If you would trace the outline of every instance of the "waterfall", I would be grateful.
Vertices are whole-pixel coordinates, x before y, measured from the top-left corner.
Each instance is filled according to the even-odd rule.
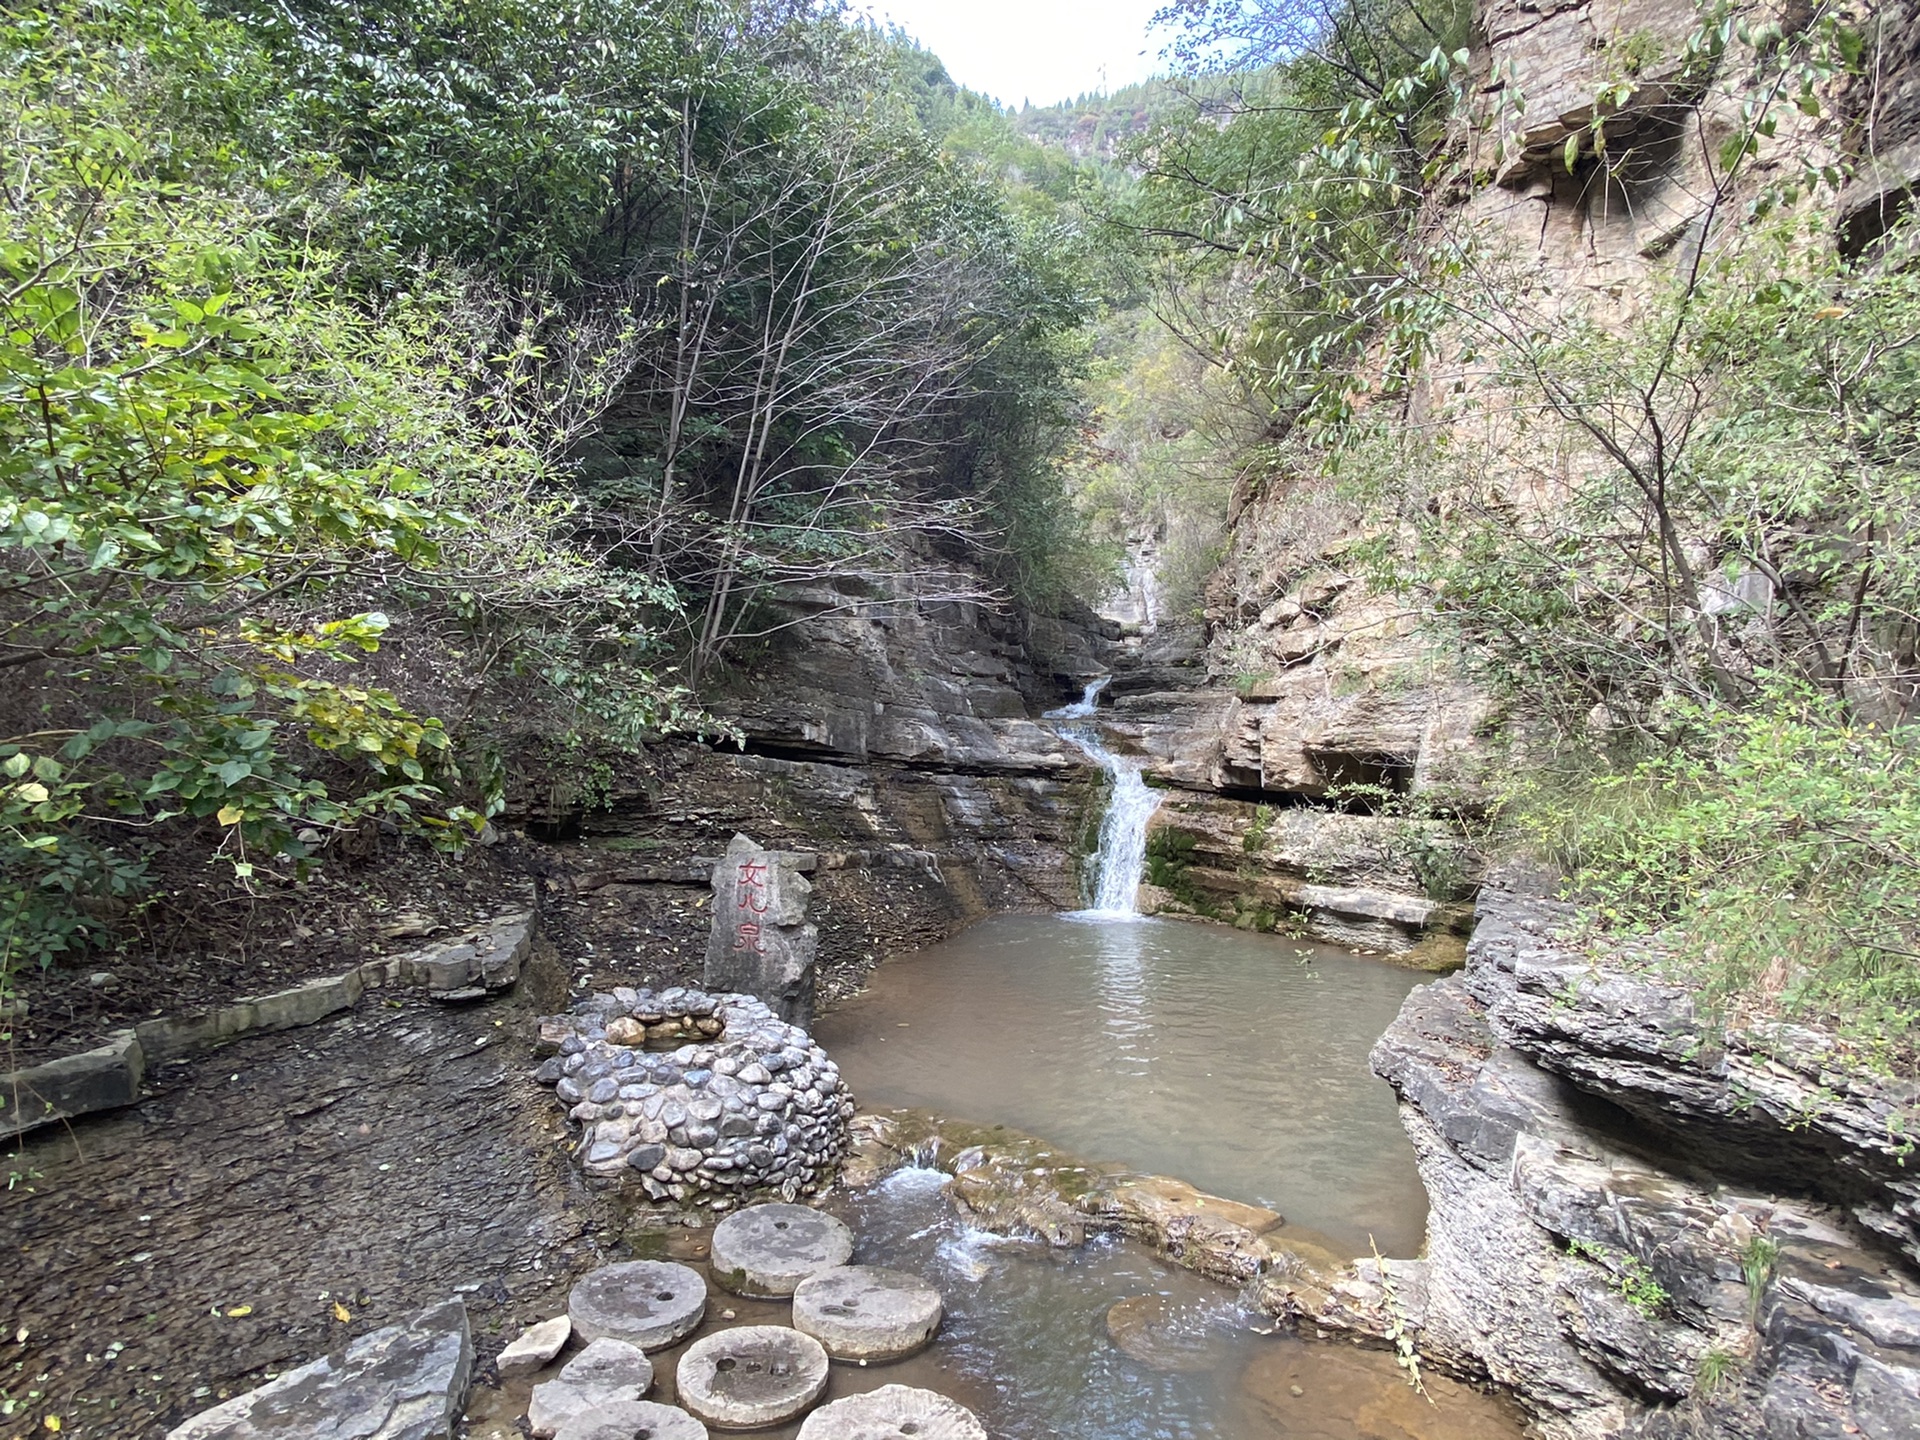
[[[1163,798],[1145,783],[1139,762],[1116,755],[1107,748],[1092,725],[1061,725],[1058,731],[1105,771],[1111,782],[1111,800],[1102,821],[1095,864],[1096,885],[1090,915],[1128,917],[1137,915],[1136,897],[1145,858],[1147,824]],[[1097,697],[1111,677],[1103,676],[1089,683],[1080,701],[1049,712],[1047,718],[1065,721],[1088,720],[1094,715]]]

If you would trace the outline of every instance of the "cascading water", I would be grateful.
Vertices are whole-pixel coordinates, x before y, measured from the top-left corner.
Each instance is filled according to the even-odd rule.
[[[1143,781],[1140,763],[1111,753],[1092,724],[1068,724],[1059,727],[1060,733],[1102,768],[1111,780],[1111,798],[1102,822],[1095,864],[1096,885],[1089,914],[1110,917],[1137,916],[1136,897],[1145,855],[1147,825],[1163,798]],[[1049,718],[1064,721],[1087,721],[1094,715],[1098,695],[1112,677],[1101,677],[1089,683],[1080,701],[1047,713]]]

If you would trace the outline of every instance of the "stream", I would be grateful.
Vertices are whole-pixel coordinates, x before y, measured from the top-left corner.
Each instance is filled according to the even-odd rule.
[[[1367,1052],[1424,976],[1326,945],[1140,916],[1134,911],[1148,824],[1160,800],[1134,761],[1108,750],[1093,723],[1100,680],[1050,718],[1111,780],[1087,910],[1063,916],[997,915],[928,951],[883,962],[864,991],[814,1026],[865,1107],[923,1109],[1038,1136],[1079,1158],[1178,1177],[1214,1194],[1279,1210],[1295,1230],[1317,1232],[1336,1253],[1416,1255],[1424,1239],[1426,1200],[1390,1089],[1368,1071]],[[860,1259],[933,1277],[947,1298],[948,1321],[935,1348],[900,1368],[902,1379],[966,1397],[996,1436],[1012,1440],[1500,1440],[1523,1433],[1505,1403],[1429,1375],[1424,1397],[1382,1351],[1266,1334],[1231,1290],[1201,1280],[1132,1243],[1102,1239],[1072,1252],[991,1236],[957,1218],[937,1170],[908,1168],[840,1205],[860,1237]],[[1121,1301],[1146,1323],[1110,1325],[1109,1312]]]

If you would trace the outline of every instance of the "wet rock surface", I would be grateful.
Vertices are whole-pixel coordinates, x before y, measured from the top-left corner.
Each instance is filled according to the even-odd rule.
[[[1106,1331],[1114,1344],[1135,1360],[1156,1370],[1201,1372],[1214,1369],[1216,1349],[1212,1333],[1212,1317],[1204,1313],[1196,1314],[1168,1296],[1154,1294],[1128,1297],[1115,1302],[1106,1315]]]
[[[548,1099],[526,1074],[532,1019],[506,1003],[452,1010],[421,998],[399,996],[300,1031],[254,1037],[148,1074],[149,1097],[133,1108],[28,1138],[15,1163],[22,1181],[0,1196],[7,1293],[8,1362],[19,1367],[3,1380],[22,1432],[58,1415],[64,1436],[154,1440],[189,1416],[417,1311],[436,1292],[462,1295],[483,1357],[528,1323],[559,1312],[572,1277],[600,1263],[620,1219],[572,1173]]]

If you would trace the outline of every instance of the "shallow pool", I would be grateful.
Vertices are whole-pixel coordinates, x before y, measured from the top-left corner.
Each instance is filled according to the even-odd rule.
[[[920,1107],[1029,1132],[1086,1158],[1179,1177],[1209,1192],[1278,1209],[1294,1225],[1320,1231],[1347,1254],[1415,1255],[1424,1237],[1425,1199],[1389,1087],[1368,1071],[1367,1053],[1422,976],[1339,948],[1175,921],[1000,915],[935,948],[883,963],[866,991],[819,1021],[814,1029],[865,1106]]]

